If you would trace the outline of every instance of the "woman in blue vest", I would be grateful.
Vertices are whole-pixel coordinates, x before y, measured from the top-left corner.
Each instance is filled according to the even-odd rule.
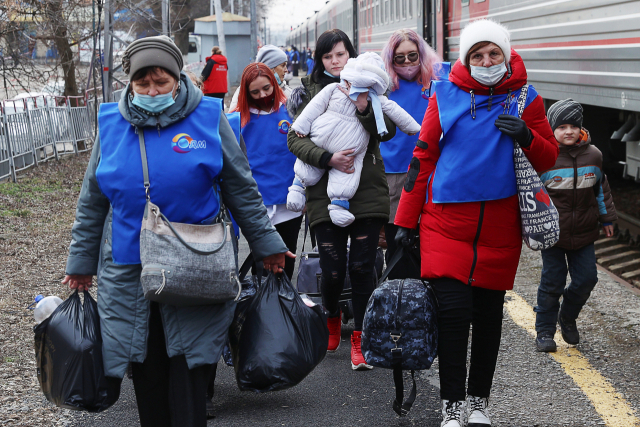
[[[392,82],[389,97],[409,113],[417,122],[421,123],[429,103],[431,81],[440,78],[447,78],[451,63],[440,63],[437,53],[412,29],[402,29],[394,32],[383,49],[381,55]],[[404,133],[397,133],[393,139],[381,143],[380,150],[384,160],[390,198],[390,214],[389,221],[384,227],[385,234],[388,247],[385,256],[388,264],[396,251],[395,236],[398,229],[393,223],[408,169],[417,140],[417,136],[410,136]],[[420,269],[409,259],[404,257],[396,264],[396,268],[388,275],[390,279],[411,277],[420,278]]]
[[[138,133],[144,134],[153,201],[171,221],[200,224],[217,215],[222,200],[241,227],[256,258],[263,259],[265,267],[277,273],[284,265],[285,254],[292,256],[271,224],[249,167],[218,100],[204,97],[182,70],[183,58],[177,46],[166,35],[137,40],[128,46],[123,58],[123,68],[131,81],[119,103],[102,104],[98,118],[100,132],[92,153],[79,197],[64,281],[73,289],[83,290],[91,287],[92,277],[97,274],[100,291],[98,297],[105,375],[119,384],[130,362],[141,426],[206,426],[205,405],[206,387],[211,365],[219,360],[235,308],[235,302],[191,307],[178,307],[145,300],[140,283],[140,228],[146,201]],[[174,136],[185,133],[200,143],[196,145],[176,146]],[[220,191],[212,184],[218,182]]]
[[[517,141],[533,167],[540,172],[552,167],[558,155],[558,145],[546,118],[543,100],[527,82],[527,72],[523,59],[511,47],[509,31],[499,23],[484,18],[468,24],[460,35],[460,56],[452,68],[449,79],[435,82],[407,176],[394,222],[399,228],[396,234],[396,244],[411,245],[410,231],[419,227],[421,255],[421,276],[429,280],[438,300],[438,351],[443,427],[488,427],[492,425],[488,411],[489,399],[500,346],[505,292],[513,288],[522,246],[522,231],[513,152]],[[472,330],[470,362],[467,369],[470,330]],[[504,404],[496,399],[498,408]]]
[[[264,63],[254,63],[247,66],[243,72],[239,89],[238,102],[236,109],[240,114],[241,124],[241,132],[251,170],[265,203],[271,223],[276,229],[289,249],[295,253],[303,214],[297,212],[292,212],[286,209],[286,200],[289,186],[294,176],[293,168],[296,158],[287,148],[287,134],[291,122],[286,108],[286,97],[277,82],[274,74]],[[295,259],[287,259],[284,271],[290,278],[293,274]]]

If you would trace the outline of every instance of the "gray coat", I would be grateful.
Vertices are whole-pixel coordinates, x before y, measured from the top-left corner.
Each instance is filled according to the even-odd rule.
[[[148,333],[149,301],[144,298],[140,282],[141,265],[118,265],[113,262],[111,254],[112,242],[111,226],[112,214],[109,201],[97,185],[96,170],[102,156],[98,139],[93,149],[78,202],[66,270],[67,274],[98,275],[98,305],[102,337],[105,372],[107,376],[122,378],[129,362],[143,362],[145,358]],[[287,248],[270,222],[247,161],[224,114],[220,114],[220,129],[223,158],[223,168],[219,175],[223,201],[241,228],[256,258],[260,259],[269,255],[286,252]],[[192,307],[179,307],[160,304],[160,308],[169,358],[184,354],[190,369],[219,361],[229,325],[234,317],[235,301],[226,304]],[[133,125],[141,127],[157,127],[158,131],[184,118],[196,109],[203,95],[195,88],[187,76],[182,74],[180,91],[174,105],[158,116],[149,116],[132,107],[127,95],[120,100],[119,109],[125,119]]]

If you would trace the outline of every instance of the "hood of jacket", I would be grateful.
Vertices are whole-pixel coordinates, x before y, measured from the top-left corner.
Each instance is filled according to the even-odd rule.
[[[125,96],[121,97],[118,105],[120,113],[128,122],[137,127],[159,127],[164,128],[178,121],[183,119],[196,109],[200,102],[203,96],[202,92],[194,86],[189,77],[183,72],[181,72],[180,79],[180,88],[175,99],[175,103],[159,115],[151,115],[135,106],[131,102],[131,82],[124,89]]]
[[[566,145],[559,144],[560,152],[564,152],[569,153],[572,157],[576,157],[585,147],[591,144],[591,138],[589,133],[587,129],[583,128],[581,130],[580,137],[577,143],[573,145],[569,146],[564,146]]]
[[[219,64],[227,65],[227,59],[225,56],[217,54],[206,57],[205,61],[213,60],[214,61]]]
[[[494,88],[493,94],[506,94],[509,90],[514,91],[519,89],[527,83],[527,73],[522,59],[518,53],[512,49],[511,52],[511,60],[508,67],[507,76],[497,85]],[[474,79],[467,68],[458,59],[452,68],[449,78],[449,80],[461,89],[467,92],[473,91],[479,95],[490,95],[490,88],[481,84]]]

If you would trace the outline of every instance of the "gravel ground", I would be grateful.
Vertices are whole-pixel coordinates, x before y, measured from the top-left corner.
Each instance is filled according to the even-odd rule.
[[[18,183],[0,183],[0,371],[0,426],[123,426],[138,425],[135,402],[130,381],[125,380],[120,401],[111,409],[101,414],[79,413],[56,408],[44,399],[37,383],[33,350],[32,312],[25,310],[36,294],[68,296],[68,290],[61,285],[75,205],[88,155],[69,156],[23,173]],[[238,392],[231,368],[221,366],[215,402],[218,415],[209,425],[225,426],[248,425],[345,425],[366,424],[374,426],[439,426],[437,362],[432,370],[420,373],[418,380],[420,395],[409,417],[398,419],[389,408],[393,393],[390,371],[379,369],[364,373],[354,373],[348,368],[350,325],[343,329],[344,344],[336,354],[331,355],[298,387],[282,392],[260,395]],[[505,315],[502,344],[492,396],[492,412],[496,426],[576,426],[605,425],[579,387],[549,355],[536,353],[534,339]],[[636,413],[640,415],[640,295],[600,270],[598,284],[578,320],[582,341],[578,348],[589,361],[627,400]],[[540,255],[524,249],[514,290],[530,304],[534,305],[541,267]]]
[[[51,426],[70,425],[71,411],[59,409],[48,403],[40,391],[36,376],[32,326],[35,324],[32,311],[25,309],[38,294],[59,296],[64,300],[69,294],[68,288],[60,284],[63,275],[77,198],[89,155],[85,153],[78,156],[68,156],[59,161],[51,161],[33,169],[21,173],[17,184],[0,182],[0,424],[4,426]]]

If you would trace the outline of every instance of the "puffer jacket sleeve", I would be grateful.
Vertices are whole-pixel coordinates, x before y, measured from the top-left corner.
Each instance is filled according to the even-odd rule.
[[[311,127],[314,121],[327,110],[333,91],[338,86],[337,82],[329,85],[324,88],[311,100],[300,114],[296,118],[292,126],[293,131],[305,135],[309,135],[311,131]]]
[[[252,176],[249,164],[238,143],[225,114],[221,114],[219,130],[221,139],[223,158],[223,167],[220,173],[220,186],[224,203],[231,212],[233,217],[240,227],[251,248],[255,259],[261,259],[270,255],[287,252],[287,248],[279,234],[271,224],[256,183]]]
[[[380,138],[377,132],[377,127],[374,112],[369,100],[366,110],[362,113],[356,110],[356,116],[365,129],[373,138],[378,139],[383,142],[391,140],[396,134],[396,124],[385,113],[384,116],[385,125],[388,133]]]
[[[100,159],[101,153],[99,135],[95,142],[83,181],[77,205],[75,219],[71,232],[72,238],[70,245],[65,272],[70,275],[93,275],[97,274],[104,223],[110,208],[110,202],[100,189],[96,177],[96,172]]]
[[[531,163],[534,169],[538,172],[546,171],[555,165],[559,152],[559,146],[552,131],[546,116],[542,97],[539,94],[526,108],[521,117],[525,121],[533,136],[532,141],[529,147],[523,149],[523,151]]]
[[[423,120],[419,139],[414,150],[413,155],[402,192],[394,223],[396,225],[412,229],[416,228],[426,200],[430,176],[434,170],[440,155],[439,142],[442,133],[436,96],[434,93],[429,100],[429,104]]]
[[[602,179],[595,185],[596,198],[598,203],[599,219],[600,223],[609,223],[618,219],[610,188],[606,174],[602,173]]]
[[[407,134],[415,134],[420,132],[421,127],[416,121],[416,120],[394,101],[390,100],[383,96],[379,96],[381,103],[383,112],[392,120],[401,131]]]

